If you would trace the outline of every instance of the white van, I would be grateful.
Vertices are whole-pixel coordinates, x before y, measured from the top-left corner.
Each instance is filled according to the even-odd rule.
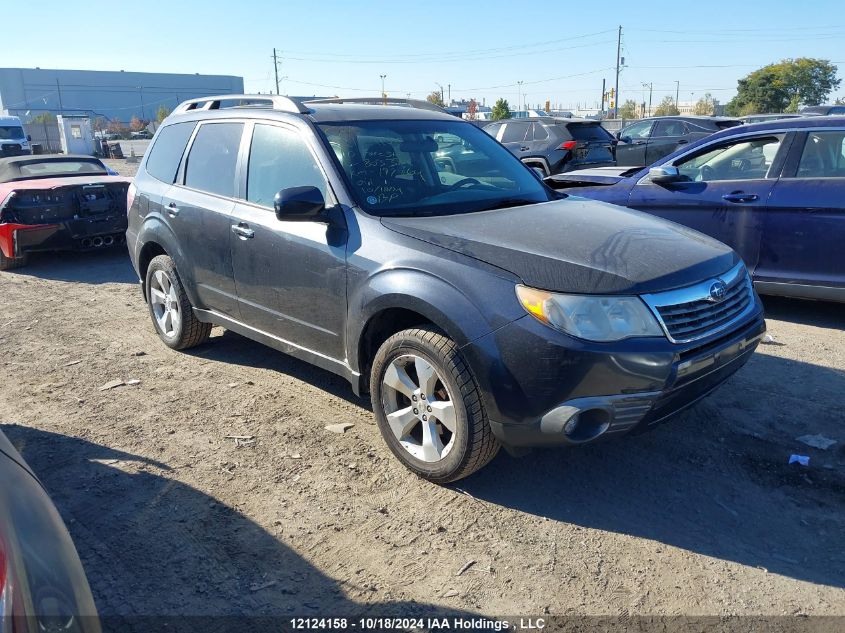
[[[30,138],[25,133],[20,118],[13,116],[0,116],[0,156],[14,156],[31,154]]]

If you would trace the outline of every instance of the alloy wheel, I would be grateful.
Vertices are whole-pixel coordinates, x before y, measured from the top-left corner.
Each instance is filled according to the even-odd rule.
[[[386,368],[382,382],[383,404],[388,425],[401,446],[415,458],[428,463],[438,462],[447,456],[454,444],[457,425],[456,407],[442,378],[432,364],[421,356],[406,354],[396,358]]]
[[[168,274],[162,270],[158,270],[151,276],[150,287],[150,300],[154,316],[159,328],[165,336],[174,337],[178,335],[181,324],[182,318],[176,290]]]

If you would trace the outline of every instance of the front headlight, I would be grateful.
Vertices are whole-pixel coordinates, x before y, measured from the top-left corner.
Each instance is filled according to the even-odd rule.
[[[542,322],[548,325],[578,338],[600,342],[615,341],[633,337],[663,337],[664,333],[656,319],[647,306],[637,296],[581,295],[559,294],[518,285],[516,291],[518,299],[527,312]]]

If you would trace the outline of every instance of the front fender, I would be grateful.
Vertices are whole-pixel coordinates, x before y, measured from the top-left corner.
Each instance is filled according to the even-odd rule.
[[[414,311],[444,330],[446,334],[460,346],[464,346],[513,320],[521,314],[509,314],[506,305],[500,309],[480,310],[478,304],[455,286],[443,279],[423,270],[411,268],[393,268],[378,272],[372,276],[349,297],[349,313],[347,333],[349,364],[352,368],[360,369],[359,344],[363,332],[372,318],[384,310],[398,308]],[[486,284],[488,288],[480,288],[476,285],[468,284],[475,291],[491,297],[500,296],[501,288],[493,287],[507,285],[507,292],[513,292],[511,283],[495,276],[485,276],[478,280],[482,285]]]

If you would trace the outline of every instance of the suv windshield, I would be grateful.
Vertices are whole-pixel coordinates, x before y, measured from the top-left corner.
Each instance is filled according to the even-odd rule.
[[[19,140],[25,138],[24,132],[21,126],[0,126],[0,140]]]
[[[485,132],[469,123],[433,120],[372,120],[340,123],[323,123],[319,125],[342,167],[353,196],[362,208],[376,215],[436,215],[469,212],[548,201],[555,196],[523,164]]]

